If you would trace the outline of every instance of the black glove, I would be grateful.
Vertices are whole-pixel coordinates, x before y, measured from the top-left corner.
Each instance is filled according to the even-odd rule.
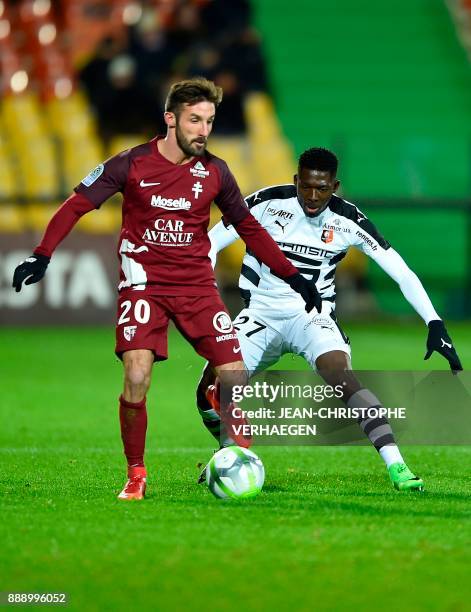
[[[40,281],[43,277],[50,261],[50,257],[38,254],[34,254],[20,263],[16,268],[14,272],[12,286],[15,287],[16,292],[21,291],[23,280],[26,286]]]
[[[321,297],[317,289],[314,281],[305,279],[300,273],[295,274],[284,279],[294,291],[298,292],[306,303],[305,310],[309,313],[315,307],[320,314],[322,303]]]
[[[436,351],[447,359],[453,373],[463,370],[462,365],[442,320],[433,320],[428,323],[429,331],[427,341],[427,351],[424,358],[425,360],[429,359],[433,352]]]

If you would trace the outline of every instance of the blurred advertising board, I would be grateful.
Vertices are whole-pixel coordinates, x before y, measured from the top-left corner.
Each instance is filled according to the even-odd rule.
[[[76,232],[67,237],[54,254],[44,279],[39,283],[23,287],[18,294],[12,286],[13,271],[20,261],[31,255],[33,249],[37,242],[37,237],[33,232],[0,234],[0,325],[73,324],[97,324],[114,322],[115,316],[115,307],[118,278],[118,260],[116,254],[117,235],[95,235],[88,233]]]

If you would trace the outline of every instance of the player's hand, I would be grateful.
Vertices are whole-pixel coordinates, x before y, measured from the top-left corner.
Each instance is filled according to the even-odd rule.
[[[50,260],[50,258],[46,256],[38,254],[33,254],[18,265],[14,272],[12,285],[18,293],[21,290],[23,281],[26,286],[37,282],[43,278]]]
[[[462,365],[454,347],[451,339],[442,320],[433,320],[428,323],[429,331],[427,341],[427,351],[424,358],[425,360],[429,359],[433,352],[436,351],[446,358],[448,361],[451,369],[454,374],[463,369]]]
[[[315,307],[320,314],[322,306],[322,302],[321,297],[317,289],[314,281],[306,279],[299,273],[285,279],[294,291],[298,292],[306,303],[305,310],[309,313]]]

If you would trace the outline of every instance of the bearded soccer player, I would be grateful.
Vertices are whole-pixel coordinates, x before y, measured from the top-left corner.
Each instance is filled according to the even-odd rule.
[[[314,283],[307,281],[285,257],[272,239],[249,212],[234,178],[224,161],[206,151],[207,140],[211,132],[216,110],[222,98],[222,90],[206,79],[196,78],[173,84],[167,96],[164,116],[167,134],[116,155],[98,166],[79,184],[50,221],[41,242],[32,255],[18,266],[14,272],[13,285],[20,292],[23,281],[27,285],[39,281],[44,275],[54,250],[83,215],[100,207],[103,202],[117,192],[123,193],[122,226],[118,248],[118,256],[121,264],[116,331],[116,354],[122,359],[124,367],[124,388],[119,400],[121,434],[128,465],[128,480],[119,498],[125,500],[142,499],[145,493],[147,473],[143,462],[147,422],[146,395],[150,385],[153,362],[167,359],[167,331],[169,320],[173,320],[182,334],[209,363],[224,385],[229,387],[244,380],[245,368],[240,358],[240,347],[229,316],[217,290],[209,255],[210,244],[207,232],[211,202],[215,202],[252,251],[303,297],[308,311],[321,303]]]
[[[243,261],[239,285],[246,306],[234,321],[242,351],[242,357],[250,374],[260,372],[277,361],[283,353],[289,352],[301,355],[330,385],[345,384],[343,400],[350,408],[374,408],[382,406],[380,400],[358,382],[351,369],[349,341],[340,328],[335,315],[335,270],[350,246],[357,247],[374,260],[397,282],[403,294],[428,326],[426,360],[435,350],[446,358],[453,372],[461,370],[462,366],[443,322],[438,315],[420,281],[367,217],[353,204],[335,195],[340,184],[337,178],[338,159],[332,152],[321,148],[313,148],[304,152],[300,157],[294,184],[266,187],[246,198],[248,208],[302,274],[315,281],[322,299],[322,312],[307,313],[295,293],[262,265],[257,255],[248,251]],[[412,473],[404,461],[387,420],[383,418],[365,418],[358,423],[386,464],[393,486],[399,490],[423,489],[423,481]],[[223,445],[233,443],[230,431],[221,426],[218,411],[218,396],[214,385],[215,373],[206,367],[197,392],[198,407],[207,428]],[[238,236],[236,229],[225,219],[209,231],[212,247],[210,255],[215,263],[216,253],[236,240]],[[238,444],[248,445],[250,440],[237,439]]]

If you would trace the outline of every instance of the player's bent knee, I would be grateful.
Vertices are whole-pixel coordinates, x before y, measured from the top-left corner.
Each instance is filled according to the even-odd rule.
[[[330,351],[319,356],[316,361],[316,366],[319,371],[325,370],[332,371],[343,371],[351,369],[351,362],[348,354],[339,350],[334,351]]]
[[[333,386],[340,385],[343,389],[343,395],[342,399],[345,401],[361,388],[360,384],[351,368],[350,356],[342,351],[331,351],[320,356],[316,361],[316,367],[318,372],[327,383]]]
[[[125,382],[129,385],[135,387],[143,387],[148,388],[150,384],[150,372],[138,366],[133,366],[126,370],[125,375]]]
[[[140,394],[145,394],[150,386],[151,375],[153,362],[153,354],[149,351],[130,351],[123,354],[125,387],[140,392]]]

